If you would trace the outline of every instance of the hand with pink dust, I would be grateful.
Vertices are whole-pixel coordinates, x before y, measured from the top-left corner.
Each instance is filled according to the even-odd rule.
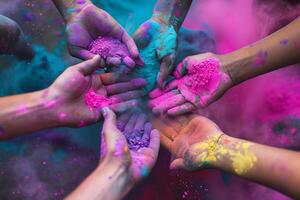
[[[134,184],[138,182],[147,177],[149,173],[153,167],[156,161],[158,154],[160,142],[159,132],[150,126],[149,128],[149,123],[146,123],[146,119],[144,115],[140,114],[127,115],[123,115],[117,120],[115,115],[109,108],[105,108],[101,110],[105,119],[102,132],[101,145],[101,160],[107,159],[126,167],[127,171],[128,177],[132,182]],[[130,148],[134,146],[128,144],[128,138],[124,135],[132,134],[134,129],[139,131],[144,130],[144,135],[141,135],[141,140],[148,141],[147,146],[142,146],[138,149],[134,148]],[[121,127],[126,133],[122,133],[120,129],[120,123],[126,126]]]
[[[94,58],[70,67],[63,72],[50,87],[46,90],[45,95],[49,100],[46,106],[57,106],[56,114],[61,124],[65,126],[78,127],[97,122],[101,117],[101,108],[105,107],[109,107],[116,112],[122,112],[136,105],[137,103],[137,98],[144,94],[140,89],[147,84],[145,80],[140,78],[125,77],[124,75],[116,73],[110,73],[98,74],[94,72],[99,66],[101,60],[100,56],[95,56]]]
[[[210,146],[216,147],[221,144],[218,143],[220,138],[224,134],[215,123],[208,119],[207,118],[192,114],[189,115],[179,116],[175,118],[167,118],[169,117],[161,118],[153,118],[152,123],[155,128],[160,132],[160,137],[162,145],[172,154],[172,160],[170,164],[170,169],[178,169],[195,170],[210,167],[214,167],[216,163],[212,162],[208,159],[207,159],[211,149],[207,148]]]
[[[127,65],[130,69],[137,65],[143,65],[143,61],[141,59],[137,48],[134,41],[115,19],[106,12],[91,3],[87,3],[79,12],[75,12],[68,18],[66,31],[67,33],[68,47],[71,55],[86,60],[91,58],[98,53],[102,57],[101,66],[118,66],[121,64]]]
[[[150,94],[151,99],[149,104],[153,111],[153,113],[166,113],[169,115],[174,116],[186,113],[209,105],[221,97],[233,84],[226,68],[223,67],[220,57],[214,54],[206,53],[185,58],[177,67],[174,73],[175,78],[177,79],[168,84],[165,90],[155,89]]]
[[[157,76],[156,81],[159,88],[164,88],[167,82],[168,75],[173,71],[177,50],[177,33],[173,27],[173,26],[167,24],[163,22],[153,18],[152,18],[142,24],[136,31],[133,37],[140,50],[146,52],[145,55],[143,53],[142,55],[145,60],[147,66],[148,65],[147,60],[155,59],[159,61],[160,65],[160,70]],[[154,56],[149,58],[149,53]]]
[[[29,60],[33,58],[35,53],[31,46],[25,39],[22,31],[19,25],[14,21],[4,16],[0,15],[0,54],[11,54],[15,55],[19,58]]]

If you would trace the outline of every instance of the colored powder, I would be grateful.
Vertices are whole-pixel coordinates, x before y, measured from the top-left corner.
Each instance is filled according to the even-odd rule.
[[[125,136],[127,140],[128,146],[130,150],[136,151],[141,148],[146,147],[148,147],[149,143],[150,142],[149,137],[145,138],[142,138],[144,130],[133,130],[133,132],[128,134],[129,133],[124,133]]]
[[[4,135],[5,133],[4,127],[3,129],[0,125],[0,135]]]
[[[260,66],[264,64],[265,64],[266,59],[268,55],[267,51],[259,51],[259,52],[255,60],[253,66],[254,64],[254,67]]]
[[[106,97],[106,96],[95,93],[91,88],[85,95],[85,101],[86,105],[87,105],[92,108],[100,108],[111,105],[112,102],[113,101]]]
[[[195,94],[199,94],[204,91],[208,91],[211,92],[215,91],[220,82],[220,63],[218,59],[214,58],[209,58],[199,63],[195,64],[189,69],[189,73],[181,79],[179,80],[178,87],[180,91],[187,90],[192,93]]]
[[[285,45],[287,45],[289,41],[287,40],[289,39],[284,39],[280,41],[280,44]]]
[[[128,49],[125,44],[124,44],[120,41],[119,40],[112,37],[106,37],[99,36],[97,39],[91,42],[88,48],[90,52],[94,54],[98,54],[102,57],[106,59],[108,57],[118,57],[123,58],[131,56],[128,50]]]
[[[167,55],[175,53],[176,41],[176,33],[173,27],[167,27],[163,35],[161,32],[161,25],[156,22],[147,22],[144,26],[147,30],[142,43],[148,43],[146,47],[142,47],[138,46],[140,54],[143,59],[145,63],[145,67],[136,68],[135,74],[136,73],[138,77],[144,78],[147,82],[146,91],[148,92],[155,88],[156,82],[156,78],[158,73],[160,69],[160,60],[163,55]],[[139,42],[136,43],[139,44]]]

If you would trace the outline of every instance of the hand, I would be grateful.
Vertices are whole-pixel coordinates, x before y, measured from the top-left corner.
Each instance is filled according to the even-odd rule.
[[[161,136],[161,142],[170,152],[172,154],[173,160],[170,165],[170,169],[178,169],[195,170],[207,167],[215,167],[218,163],[217,154],[220,148],[222,148],[218,146],[221,145],[219,141],[223,133],[215,123],[206,118],[195,115],[190,115],[186,116],[181,116],[174,118],[155,118],[152,122],[154,127],[160,132]]]
[[[32,59],[34,55],[34,52],[30,44],[25,41],[24,36],[21,29],[18,24],[14,21],[4,16],[0,15],[0,54],[13,54],[22,59]]]
[[[169,74],[173,71],[173,68],[177,52],[177,33],[172,26],[168,25],[160,20],[155,18],[151,18],[151,19],[145,22],[138,28],[133,37],[137,44],[140,50],[144,49],[151,46],[154,50],[156,52],[157,58],[161,64],[160,67],[160,71],[157,77],[157,81],[158,87],[163,88],[166,84],[167,79]]]
[[[166,89],[162,90],[158,88],[154,90],[149,94],[152,99],[149,104],[154,113],[166,113],[171,116],[174,116],[186,113],[209,105],[220,98],[227,90],[233,86],[233,83],[227,70],[222,63],[222,57],[209,53],[202,54],[185,58],[177,67],[174,73],[176,79],[167,85]]]
[[[92,59],[70,67],[58,77],[56,81],[46,90],[45,95],[47,99],[47,106],[55,108],[60,124],[75,127],[86,125],[97,122],[100,119],[101,115],[100,111],[103,106],[108,106],[116,112],[121,112],[137,104],[137,100],[133,99],[140,97],[142,93],[139,89],[145,86],[146,82],[142,79],[138,78],[130,80],[130,77],[125,77],[121,74],[113,73],[98,74],[94,73],[100,63],[100,56],[97,55]]]
[[[89,52],[88,47],[92,41],[101,36],[108,36],[117,39],[127,46],[130,55],[126,58],[131,59],[134,64],[128,67],[132,67],[136,64],[142,65],[144,63],[141,59],[137,48],[133,40],[123,28],[108,13],[103,10],[98,8],[91,3],[89,3],[77,13],[72,14],[67,22],[67,26],[66,30],[69,50],[71,55],[86,60],[91,58],[95,55],[93,53]],[[121,63],[122,61],[116,62],[116,59],[121,59],[120,57],[108,58],[102,60],[101,66],[110,65],[114,66],[114,63]],[[123,64],[129,63],[123,60]],[[110,62],[109,60],[114,60],[114,62]]]
[[[121,116],[118,121],[118,126],[124,130],[123,134],[117,127],[117,123],[115,114],[110,110],[105,108],[103,110],[103,114],[105,118],[102,134],[103,134],[101,145],[102,159],[114,160],[127,168],[128,177],[133,181],[133,184],[143,179],[148,175],[155,163],[158,155],[159,148],[160,142],[159,138],[159,134],[157,130],[152,130],[151,124],[146,123],[146,116],[142,114],[126,114]],[[129,138],[134,134],[135,131],[142,134],[136,137],[140,137],[140,139],[144,141],[148,141],[148,144],[146,146],[142,146],[138,148],[130,143],[130,139],[133,139],[133,137]],[[122,127],[119,126],[123,123]],[[126,142],[129,141],[129,144]]]

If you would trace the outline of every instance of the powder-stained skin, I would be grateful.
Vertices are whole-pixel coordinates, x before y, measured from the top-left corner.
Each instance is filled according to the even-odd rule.
[[[89,90],[85,95],[85,101],[86,105],[87,105],[92,108],[100,108],[111,105],[112,104],[112,100],[111,100],[105,96],[100,94],[95,93],[93,90]]]

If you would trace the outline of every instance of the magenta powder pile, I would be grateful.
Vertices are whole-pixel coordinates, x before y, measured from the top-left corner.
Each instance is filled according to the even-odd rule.
[[[207,59],[194,65],[193,66],[193,67],[189,69],[189,71],[188,75],[184,76],[179,82],[178,87],[180,90],[184,90],[188,89],[188,91],[194,94],[199,94],[200,92],[207,91],[214,91],[218,85],[220,81],[220,63],[218,59],[214,58],[209,58]]]
[[[102,95],[98,94],[96,94],[93,90],[89,90],[85,95],[85,101],[86,105],[87,105],[92,108],[100,108],[111,105],[112,101],[108,98]]]
[[[127,46],[117,39],[116,39],[112,37],[105,37],[99,36],[97,39],[91,42],[88,48],[90,52],[94,54],[98,54],[105,59],[108,57],[116,57],[125,58],[130,57],[130,54],[128,50]]]

